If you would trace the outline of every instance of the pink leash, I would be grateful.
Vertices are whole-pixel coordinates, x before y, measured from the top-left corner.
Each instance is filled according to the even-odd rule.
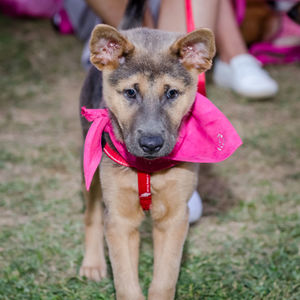
[[[186,16],[187,32],[191,32],[191,31],[195,30],[195,26],[194,21],[192,7],[191,0],[185,0],[186,10]],[[202,73],[199,75],[198,82],[198,92],[203,95],[206,96],[206,86],[205,88],[206,83],[205,79],[205,75],[206,74]]]

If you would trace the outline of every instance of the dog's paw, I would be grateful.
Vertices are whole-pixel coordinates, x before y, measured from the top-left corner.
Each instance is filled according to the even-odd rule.
[[[81,277],[85,277],[90,280],[97,281],[95,282],[99,282],[104,278],[107,276],[106,266],[96,266],[82,265],[80,269],[80,275]]]

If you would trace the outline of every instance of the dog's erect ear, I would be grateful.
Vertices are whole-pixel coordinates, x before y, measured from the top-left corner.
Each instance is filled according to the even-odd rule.
[[[191,69],[196,69],[200,73],[205,71],[210,68],[212,64],[212,60],[215,54],[215,44],[214,35],[211,30],[204,28],[198,29],[176,40],[172,46],[170,47],[171,53],[177,55],[180,61],[186,68]]]
[[[90,58],[91,62],[100,70],[107,68],[114,69],[118,67],[118,65],[124,61],[124,57],[130,53],[134,50],[133,44],[128,41],[125,37],[114,28],[110,26],[106,25],[97,25],[94,29],[91,36],[90,43],[90,52],[91,50]]]

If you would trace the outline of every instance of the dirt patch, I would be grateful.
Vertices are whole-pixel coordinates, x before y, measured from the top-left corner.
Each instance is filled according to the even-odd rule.
[[[14,227],[20,225],[25,224],[30,220],[30,216],[21,216],[15,212],[10,210],[4,209],[0,207],[0,226],[10,226]]]

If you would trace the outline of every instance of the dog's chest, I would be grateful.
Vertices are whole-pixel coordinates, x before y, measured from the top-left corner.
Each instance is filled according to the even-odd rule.
[[[172,207],[177,206],[182,206],[188,199],[195,188],[197,176],[197,164],[183,163],[178,166],[163,171],[157,172],[151,174],[151,190],[152,196],[151,213],[154,218],[160,218],[167,214]],[[100,166],[100,176],[104,202],[108,207],[113,206],[117,208],[122,214],[131,214],[135,211],[141,211],[139,200],[137,172],[135,170],[115,164],[108,157],[104,156]]]

